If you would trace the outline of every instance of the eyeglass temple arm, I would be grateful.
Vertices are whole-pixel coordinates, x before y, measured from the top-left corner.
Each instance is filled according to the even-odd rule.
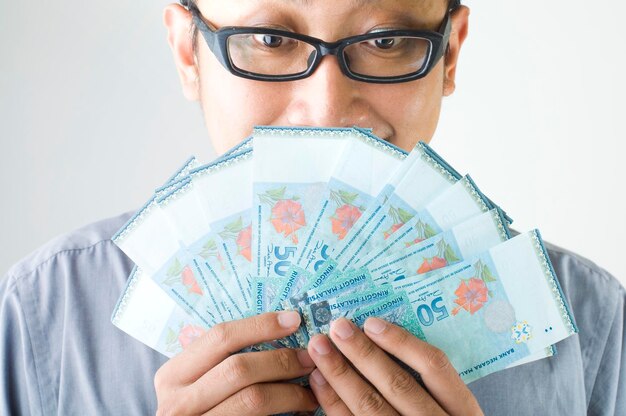
[[[219,39],[214,30],[209,24],[202,20],[200,11],[192,0],[180,0],[181,5],[188,8],[187,9],[191,12],[193,21],[195,26],[201,33],[205,39],[210,50],[222,61],[225,59],[220,53]]]

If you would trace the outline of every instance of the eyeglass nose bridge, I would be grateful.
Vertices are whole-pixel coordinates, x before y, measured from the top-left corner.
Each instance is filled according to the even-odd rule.
[[[343,48],[342,42],[326,42],[319,40],[316,46],[316,50],[309,57],[307,62],[310,69],[306,72],[310,74],[315,71],[320,64],[323,57],[330,55],[334,55],[337,59],[341,72],[347,75],[350,73],[348,66],[347,58],[342,53]]]

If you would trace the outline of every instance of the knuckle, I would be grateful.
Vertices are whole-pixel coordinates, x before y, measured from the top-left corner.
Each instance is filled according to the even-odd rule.
[[[407,344],[412,336],[408,331],[401,329],[393,332],[396,332],[394,343],[394,344],[399,345],[403,345]]]
[[[247,411],[257,411],[266,407],[269,399],[265,391],[261,385],[252,385],[245,389],[240,392],[240,399],[243,406]]]
[[[359,354],[361,358],[366,359],[372,358],[377,354],[378,350],[377,346],[372,342],[367,339],[363,339],[360,346],[359,347]]]
[[[240,355],[232,355],[222,362],[223,364],[221,374],[222,378],[228,383],[232,385],[240,385],[246,382],[250,376],[250,365],[244,357]]]
[[[381,395],[374,390],[370,388],[363,391],[359,396],[358,401],[358,407],[363,414],[369,414],[381,412],[385,406],[385,402]]]
[[[285,348],[275,351],[275,364],[281,373],[289,373],[293,366],[293,350]]]
[[[399,370],[394,374],[392,374],[388,384],[390,389],[394,394],[401,395],[406,395],[414,392],[415,386],[415,382],[413,378],[410,374],[403,370]]]
[[[337,364],[333,366],[332,371],[332,376],[336,378],[343,378],[349,375],[349,374],[352,370],[350,366],[345,359],[341,359],[339,360],[338,360]]]
[[[307,395],[303,387],[292,385],[294,386],[288,386],[292,389],[289,393],[290,396],[293,397],[295,403],[302,403],[307,399]]]
[[[158,407],[156,413],[157,416],[166,416],[183,414],[183,410],[180,405],[180,402],[175,401],[170,399],[158,404]]]
[[[216,346],[224,344],[229,341],[229,334],[228,327],[226,323],[221,323],[216,325],[206,332],[206,335],[203,337],[208,345]]]
[[[270,316],[264,316],[261,316],[250,318],[250,321],[248,323],[250,327],[248,330],[252,333],[258,335],[264,334],[267,330],[267,329],[273,327],[268,323],[268,319],[272,319],[272,323],[275,323],[276,319],[274,319]]]
[[[437,348],[433,347],[428,351],[428,367],[433,370],[438,371],[444,371],[449,367],[450,363],[445,353],[441,350]]]
[[[324,398],[322,404],[322,399],[320,399],[320,405],[321,403],[325,409],[330,410],[334,409],[338,407],[343,403],[341,398],[332,390],[329,389],[329,390]]]

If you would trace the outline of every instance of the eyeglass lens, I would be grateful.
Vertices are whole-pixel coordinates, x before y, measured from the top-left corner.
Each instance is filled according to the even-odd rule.
[[[228,49],[231,62],[239,70],[250,73],[268,76],[283,76],[300,74],[306,71],[315,59],[317,52],[314,46],[303,41],[285,36],[265,34],[236,34],[228,37]],[[381,37],[367,40],[349,45],[343,50],[344,58],[352,73],[360,75],[375,77],[390,77],[403,76],[423,71],[427,63],[431,47],[431,43],[428,39],[416,37],[401,36],[397,37]]]

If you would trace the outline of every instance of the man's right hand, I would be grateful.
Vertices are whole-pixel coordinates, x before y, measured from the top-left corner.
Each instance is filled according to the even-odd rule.
[[[300,324],[300,315],[296,312],[279,312],[264,314],[245,319],[216,325],[191,344],[181,353],[171,359],[158,370],[154,380],[158,403],[158,415],[204,414],[209,415],[262,415],[300,411],[314,411],[319,405],[309,389],[285,381],[310,374],[314,368],[314,364],[307,351],[284,348],[271,351],[244,353],[236,353],[242,349],[252,345],[282,338],[294,332]]]

